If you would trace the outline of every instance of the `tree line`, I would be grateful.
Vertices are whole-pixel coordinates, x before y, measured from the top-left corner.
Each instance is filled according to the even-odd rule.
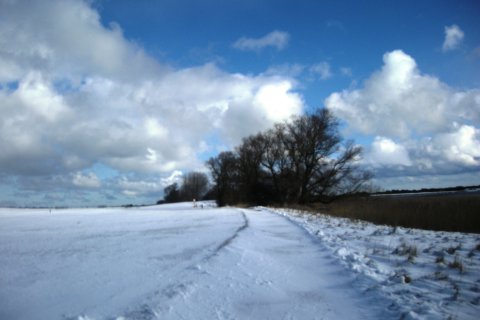
[[[232,151],[225,151],[207,161],[213,181],[213,193],[219,206],[232,205],[241,203],[252,204],[328,202],[342,195],[358,191],[361,186],[371,178],[371,174],[356,165],[362,150],[351,141],[344,141],[339,132],[339,122],[327,109],[318,109],[315,113],[297,117],[288,122],[278,123],[271,129],[243,139],[241,144]]]

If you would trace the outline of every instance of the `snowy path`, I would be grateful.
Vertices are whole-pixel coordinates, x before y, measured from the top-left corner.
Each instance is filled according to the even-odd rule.
[[[183,286],[181,294],[170,301],[168,311],[162,314],[168,319],[195,319],[198,314],[204,315],[203,319],[368,319],[379,318],[384,305],[376,311],[367,309],[367,301],[349,287],[350,280],[347,275],[341,275],[341,271],[326,254],[322,254],[317,243],[306,232],[287,220],[274,214],[249,210],[240,210],[247,222],[232,242],[204,264],[197,267],[198,273]]]
[[[49,215],[48,210],[0,210],[0,319],[368,319],[394,316],[383,310],[388,303],[372,293],[367,296],[351,288],[352,278],[329,254],[322,251],[317,239],[284,217],[263,211],[232,209],[192,209],[187,205],[178,205],[132,209],[76,209],[56,211]]]

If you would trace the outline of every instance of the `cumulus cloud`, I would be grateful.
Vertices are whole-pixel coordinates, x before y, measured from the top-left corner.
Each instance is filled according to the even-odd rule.
[[[233,48],[245,51],[258,51],[263,49],[267,47],[273,47],[279,50],[283,50],[288,44],[290,36],[287,32],[275,30],[260,38],[254,38],[242,37],[233,44]]]
[[[181,171],[177,170],[176,170],[172,172],[170,176],[166,177],[161,179],[161,183],[163,187],[167,187],[168,186],[175,183],[180,183],[183,177],[183,173]]]
[[[325,101],[325,106],[348,124],[348,131],[352,133],[356,132],[366,135],[372,135],[376,138],[366,150],[365,163],[376,167],[380,175],[415,176],[425,174],[458,174],[470,170],[480,170],[479,148],[480,144],[478,124],[480,120],[480,89],[462,90],[454,89],[434,77],[421,73],[414,59],[402,51],[396,50],[385,54],[383,58],[384,66],[368,78],[361,88],[332,93]],[[382,171],[377,168],[386,168]]]
[[[225,135],[233,145],[238,144],[244,135],[245,126],[253,129],[248,133],[253,134],[265,130],[275,123],[290,119],[294,115],[302,114],[304,102],[300,95],[295,93],[291,92],[293,85],[290,81],[280,81],[276,80],[264,85],[256,91],[253,96],[245,96],[246,99],[240,99],[232,103],[229,108],[225,111],[225,121],[222,127],[230,129],[227,131],[223,130]],[[250,116],[255,113],[254,117]]]
[[[115,24],[103,25],[97,12],[86,2],[78,0],[62,0],[38,1],[2,1],[0,5],[0,117],[0,175],[22,177],[22,182],[34,176],[58,176],[70,181],[71,186],[92,188],[98,184],[106,186],[101,178],[77,172],[86,172],[95,164],[101,163],[123,174],[154,175],[156,180],[143,186],[139,180],[119,181],[123,193],[145,194],[163,189],[162,177],[172,182],[172,173],[202,165],[199,153],[210,148],[211,137],[230,147],[239,142],[242,137],[303,111],[303,101],[295,89],[295,81],[288,75],[245,75],[226,72],[213,63],[187,68],[174,68],[161,64],[123,36],[120,26]],[[288,43],[288,34],[275,31],[256,44],[282,48]]]
[[[376,137],[372,144],[370,152],[368,161],[374,165],[395,165],[410,166],[411,162],[407,149],[403,145],[395,143],[394,141],[388,138],[382,137]]]
[[[154,75],[161,71],[161,66],[140,48],[124,39],[121,27],[112,22],[108,27],[102,25],[98,12],[89,7],[84,1],[72,0],[59,1],[55,0],[43,1],[2,1],[0,26],[2,30],[0,45],[2,49],[2,61],[14,67],[17,72],[13,72],[5,78],[14,80],[33,69],[38,70],[59,78],[66,77],[76,81],[84,74],[94,73],[106,77],[115,77],[124,80],[135,80]]]
[[[470,125],[456,125],[456,128],[450,132],[438,134],[432,142],[431,147],[439,150],[444,156],[448,160],[461,165],[472,166],[480,166],[480,130]]]
[[[444,30],[445,34],[445,38],[443,44],[442,49],[444,52],[453,50],[457,49],[459,45],[462,41],[464,37],[464,33],[456,24],[449,26],[445,26]]]
[[[383,58],[384,64],[381,70],[375,73],[365,81],[363,88],[332,93],[325,101],[326,106],[336,114],[349,123],[350,129],[361,133],[406,138],[415,133],[423,133],[443,131],[451,127],[453,122],[476,121],[480,120],[480,89],[462,91],[451,88],[436,78],[428,75],[421,74],[414,59],[400,50],[385,53]]]
[[[389,138],[381,137],[376,137],[370,147],[366,148],[366,153],[362,163],[370,167],[375,173],[377,181],[388,188],[422,188],[429,185],[435,186],[470,185],[478,184],[478,177],[480,173],[480,130],[470,125],[458,125],[456,128],[430,136],[424,136],[417,139],[409,139],[396,142]]]

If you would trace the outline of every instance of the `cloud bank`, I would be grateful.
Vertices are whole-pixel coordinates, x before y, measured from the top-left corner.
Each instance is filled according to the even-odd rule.
[[[88,2],[72,0],[46,1],[3,1],[0,6],[0,94],[0,177],[3,182],[15,185],[20,190],[44,190],[41,185],[55,177],[70,189],[91,190],[106,187],[119,194],[134,195],[156,193],[160,195],[165,184],[173,180],[167,178],[179,170],[202,167],[201,152],[214,152],[219,143],[229,147],[238,143],[243,136],[262,130],[274,123],[303,112],[304,103],[300,95],[295,92],[295,82],[292,78],[269,75],[246,75],[226,72],[211,63],[189,68],[173,68],[152,58],[144,50],[125,38],[120,27],[116,24],[102,25],[98,12],[90,7]],[[275,32],[264,39],[263,43],[281,48],[285,45],[288,37],[285,33]],[[92,168],[98,164],[109,168],[118,174],[118,179],[105,180],[101,172],[93,172]]]
[[[368,78],[361,88],[332,93],[325,101],[325,105],[348,124],[348,130],[352,133],[359,133],[376,137],[367,151],[365,162],[374,167],[379,176],[407,176],[460,174],[470,171],[480,171],[480,130],[478,126],[480,122],[480,89],[461,90],[450,87],[436,78],[421,73],[414,59],[402,51],[396,50],[383,55],[383,67]]]
[[[247,74],[228,72],[214,63],[175,68],[154,58],[140,46],[125,38],[121,26],[115,23],[104,24],[90,1],[72,0],[0,1],[0,149],[0,205],[15,205],[16,198],[28,205],[117,203],[151,201],[160,197],[165,186],[181,180],[183,170],[201,169],[205,158],[237,144],[242,137],[265,129],[274,123],[302,113],[306,107],[296,80],[307,73],[313,79],[325,80],[333,77],[335,68],[325,61],[312,65],[288,64],[272,67],[262,74]],[[325,101],[325,105],[346,123],[347,134],[359,134],[368,141],[364,162],[386,181],[406,181],[415,178],[425,183],[429,178],[452,182],[451,176],[480,178],[480,90],[453,88],[433,76],[422,73],[413,57],[399,50],[385,53],[382,66],[359,87],[333,93]],[[267,48],[282,50],[289,46],[290,35],[284,31],[275,30],[259,38],[242,37],[233,44],[234,49],[258,52]],[[458,49],[466,35],[456,24],[445,28],[444,52]],[[336,75],[353,76],[350,68],[340,68]]]

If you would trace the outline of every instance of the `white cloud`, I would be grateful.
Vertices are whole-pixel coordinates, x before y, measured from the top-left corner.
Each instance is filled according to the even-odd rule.
[[[155,138],[162,139],[166,139],[164,138],[168,136],[168,131],[164,126],[160,125],[158,120],[154,118],[151,118],[147,117],[144,122],[144,125],[148,136]]]
[[[303,102],[299,95],[291,93],[292,87],[292,82],[284,80],[286,81],[278,82],[262,86],[257,92],[253,100],[253,104],[258,110],[262,110],[266,116],[266,123],[270,124],[282,121],[288,119],[293,115],[297,115],[302,112]]]
[[[480,129],[475,128],[474,126],[466,125],[461,125],[451,132],[438,134],[432,142],[432,148],[438,148],[443,153],[444,157],[450,161],[463,165],[470,166],[480,166]]]
[[[397,177],[399,182],[406,177],[430,176],[432,185],[440,185],[442,176],[449,176],[452,180],[456,177],[465,177],[466,172],[480,172],[480,130],[470,125],[456,125],[451,129],[445,132],[436,133],[433,137],[428,136],[396,142],[391,139],[377,136],[371,145],[367,150],[363,163],[373,168],[378,178],[390,178]],[[425,181],[425,179],[417,181]]]
[[[34,69],[59,77],[67,76],[71,79],[77,79],[86,73],[94,73],[109,77],[116,77],[125,80],[134,80],[148,76],[160,71],[161,67],[138,47],[126,41],[118,25],[112,24],[107,28],[102,25],[99,14],[82,1],[71,0],[57,1],[2,1],[0,9],[0,28],[2,32],[0,36],[0,65],[6,64],[10,66],[10,72],[3,75],[3,79],[15,80]]]
[[[305,69],[305,66],[301,64],[280,64],[282,65],[277,65],[269,67],[265,73],[265,75],[272,75],[276,76],[281,75],[289,77],[296,77],[300,76]]]
[[[87,174],[83,174],[79,172],[78,172],[73,175],[72,183],[76,186],[84,188],[98,188],[101,186],[101,182],[99,178],[92,172],[91,172]]]
[[[464,33],[456,24],[449,26],[445,26],[444,30],[445,32],[445,37],[442,49],[444,52],[453,50],[457,49],[464,37]]]
[[[166,187],[174,183],[179,183],[181,182],[183,177],[183,173],[181,171],[177,170],[175,170],[167,177],[161,179],[161,183],[163,187]]]
[[[384,64],[381,70],[375,73],[364,82],[364,88],[332,93],[325,101],[326,106],[338,116],[348,122],[351,130],[369,134],[407,138],[414,133],[424,133],[444,131],[449,129],[454,121],[461,123],[465,121],[474,121],[480,119],[480,89],[475,89],[466,91],[454,90],[434,77],[421,74],[414,59],[400,50],[385,53],[383,58]]]
[[[57,172],[63,168],[61,155],[55,147],[55,133],[57,129],[57,124],[70,116],[70,108],[61,95],[57,94],[50,83],[37,72],[32,72],[25,75],[25,78],[20,80],[18,86],[15,90],[0,88],[0,144],[2,151],[0,155],[0,170],[9,173],[36,174],[42,174],[50,172]]]
[[[382,137],[376,137],[372,144],[371,149],[368,155],[368,161],[374,165],[394,165],[411,166],[411,161],[408,152],[404,146],[396,143],[392,140],[388,138]]]
[[[123,189],[122,194],[129,197],[137,197],[141,194],[139,192],[130,190],[124,190]]]
[[[51,84],[43,78],[41,73],[37,72],[29,72],[20,83],[19,87],[13,95],[17,97],[20,103],[29,109],[24,112],[31,112],[39,116],[49,122],[54,122],[67,113],[69,109],[62,96],[56,93]]]
[[[310,71],[315,74],[319,76],[321,80],[325,80],[331,77],[332,75],[330,65],[326,62],[321,62],[311,66]]]
[[[199,153],[205,151],[212,136],[222,144],[232,148],[243,137],[302,112],[304,103],[299,94],[295,92],[295,81],[288,75],[262,74],[258,76],[229,73],[210,63],[196,67],[175,69],[161,64],[125,38],[117,25],[103,26],[98,13],[89,6],[89,2],[75,0],[27,1],[0,2],[0,154],[0,175],[17,176],[29,179],[33,176],[62,176],[74,186],[80,187],[84,184],[96,184],[93,176],[78,175],[97,163],[111,167],[120,174],[150,174],[159,179],[179,170],[202,167],[203,160],[199,159]],[[288,34],[276,31],[255,44],[283,48],[288,42]],[[142,188],[152,190],[163,189],[161,181],[155,188],[150,184],[146,187],[137,181],[138,189],[132,185],[117,190],[145,194]]]
[[[293,85],[291,81],[278,79],[274,81],[270,81],[247,95],[242,99],[238,99],[232,102],[229,107],[225,112],[222,122],[222,131],[230,145],[237,145],[245,135],[247,129],[249,134],[255,134],[270,127],[275,123],[290,119],[294,115],[298,115],[303,112],[304,104],[303,100],[299,94],[291,92]]]
[[[114,187],[120,189],[121,193],[130,197],[144,196],[147,195],[160,196],[163,192],[164,185],[160,179],[157,180],[153,179],[141,179],[129,178],[125,176],[121,176],[114,184]]]
[[[275,30],[260,38],[252,38],[242,37],[236,41],[233,45],[234,48],[245,51],[258,51],[267,47],[273,47],[279,50],[284,49],[288,44],[290,36],[287,32]]]
[[[461,174],[467,171],[480,170],[480,145],[478,124],[480,120],[480,89],[474,89],[461,91],[450,87],[434,77],[421,74],[414,59],[400,50],[385,53],[383,58],[384,64],[380,70],[372,74],[364,83],[363,87],[331,94],[325,101],[325,106],[348,124],[347,133],[359,132],[365,135],[375,135],[375,139],[367,150],[364,163],[373,166],[378,177],[432,175],[442,175]]]

